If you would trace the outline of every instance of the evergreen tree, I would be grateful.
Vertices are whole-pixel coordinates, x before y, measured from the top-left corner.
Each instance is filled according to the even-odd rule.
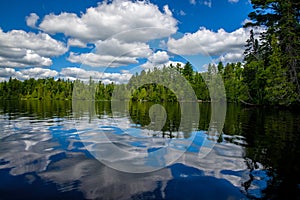
[[[263,63],[265,69],[269,69],[264,73],[269,73],[275,70],[276,68],[274,63],[279,63],[279,60],[275,61],[274,58],[275,54],[280,57],[281,66],[285,68],[278,71],[286,71],[283,80],[292,83],[288,85],[289,91],[293,90],[291,95],[285,95],[285,98],[291,98],[285,100],[285,102],[298,101],[300,100],[300,61],[299,57],[300,53],[300,26],[299,22],[300,14],[299,10],[300,4],[298,0],[252,0],[254,11],[249,14],[249,18],[253,21],[246,24],[245,26],[260,26],[266,28],[266,32],[262,33],[261,32],[260,43],[258,50],[259,56]],[[246,61],[250,66],[253,60],[248,52],[249,48],[246,48]],[[253,43],[252,33],[247,44],[251,46]],[[265,75],[268,79],[272,77],[270,74]],[[266,93],[270,91],[268,86]],[[275,38],[278,41],[274,44]],[[267,82],[272,82],[272,80],[267,80]],[[292,94],[297,93],[296,97]],[[270,69],[271,65],[274,69]],[[278,50],[276,46],[278,46]]]
[[[266,81],[265,94],[266,92],[265,98],[268,102],[270,104],[290,105],[295,99],[296,96],[295,91],[291,82],[288,82],[287,69],[282,65],[283,61],[282,60],[281,51],[277,44],[278,44],[278,39],[274,36],[273,35],[271,44],[272,46],[272,53],[269,58],[269,62],[270,62],[269,66],[267,66],[266,71]]]

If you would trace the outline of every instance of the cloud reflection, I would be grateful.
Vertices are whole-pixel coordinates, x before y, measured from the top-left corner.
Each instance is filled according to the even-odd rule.
[[[217,143],[207,156],[202,158],[200,154],[205,148],[204,142],[207,131],[196,131],[192,133],[199,137],[192,145],[191,149],[172,165],[151,173],[135,174],[120,172],[104,165],[90,155],[80,140],[82,136],[90,139],[86,148],[97,149],[97,145],[101,147],[102,153],[112,156],[111,161],[114,156],[110,149],[105,147],[106,141],[99,139],[93,139],[98,135],[96,131],[102,127],[111,140],[117,145],[121,145],[129,151],[143,151],[148,159],[146,160],[140,157],[132,157],[124,155],[114,158],[116,162],[126,162],[130,161],[145,165],[151,168],[157,165],[163,165],[175,156],[178,151],[183,151],[178,147],[184,147],[186,142],[189,138],[179,137],[178,139],[162,138],[160,133],[154,137],[149,136],[155,132],[136,126],[132,127],[132,122],[125,116],[113,119],[115,124],[119,126],[119,130],[109,126],[111,118],[104,115],[100,118],[94,118],[87,123],[77,123],[75,118],[43,119],[16,117],[10,120],[1,114],[0,125],[3,129],[0,138],[0,170],[8,170],[11,176],[20,176],[30,184],[35,184],[40,178],[46,183],[54,183],[61,193],[79,191],[83,194],[85,199],[114,199],[163,198],[172,199],[178,194],[177,198],[190,197],[198,198],[213,197],[244,198],[240,190],[244,190],[243,186],[250,178],[250,173],[259,183],[251,185],[250,189],[255,190],[263,188],[267,180],[262,172],[261,167],[250,172],[244,158],[245,151],[243,146],[227,142]],[[136,134],[145,137],[133,137],[125,132],[121,128],[135,130]],[[167,145],[171,148],[162,149],[158,154],[152,153]],[[88,114],[82,114],[81,119],[89,119]],[[235,139],[244,141],[240,136]],[[224,138],[229,137],[223,134]]]

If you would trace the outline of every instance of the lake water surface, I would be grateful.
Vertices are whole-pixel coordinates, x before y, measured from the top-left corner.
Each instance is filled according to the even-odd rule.
[[[194,199],[300,199],[300,111],[269,108],[249,108],[228,103],[224,127],[220,132],[218,128],[218,120],[212,117],[210,103],[199,103],[200,117],[195,116],[194,109],[188,110],[189,115],[181,116],[181,110],[186,106],[175,103],[163,103],[157,107],[150,103],[130,103],[114,112],[110,102],[95,102],[87,104],[75,104],[70,101],[2,101],[0,107],[0,199]],[[161,123],[152,124],[151,119]]]

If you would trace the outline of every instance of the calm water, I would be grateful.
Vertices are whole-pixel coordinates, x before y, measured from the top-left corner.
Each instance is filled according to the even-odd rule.
[[[212,117],[211,104],[199,104],[200,118],[194,115],[194,110],[186,110],[190,115],[182,116],[180,111],[186,106],[174,103],[162,104],[164,110],[149,103],[132,103],[124,107],[120,106],[115,113],[110,102],[98,102],[90,104],[75,104],[70,101],[54,101],[50,102],[34,101],[8,102],[0,103],[0,199],[166,199],[295,199],[300,198],[300,111],[260,108],[246,108],[235,105],[228,105],[223,131],[218,131],[218,116]],[[112,146],[122,149],[127,153],[118,153]],[[152,124],[151,119],[161,123]],[[139,174],[131,171],[138,172],[151,171]]]

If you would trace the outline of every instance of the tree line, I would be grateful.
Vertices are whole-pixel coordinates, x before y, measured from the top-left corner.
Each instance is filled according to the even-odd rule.
[[[120,100],[129,99],[133,101],[168,102],[185,101],[192,90],[198,101],[211,101],[212,97],[209,90],[209,84],[217,88],[220,84],[224,84],[225,90],[225,94],[221,93],[214,96],[216,100],[225,98],[224,94],[228,102],[255,104],[277,104],[290,105],[290,103],[286,104],[273,100],[278,97],[278,87],[275,87],[274,82],[269,88],[266,84],[264,89],[258,80],[256,86],[248,79],[253,78],[249,74],[249,64],[244,65],[240,62],[236,63],[227,63],[225,66],[221,61],[217,64],[209,64],[206,72],[200,72],[194,71],[191,63],[187,62],[183,67],[179,63],[175,66],[171,64],[160,69],[156,68],[147,71],[143,70],[140,74],[133,75],[127,84],[116,85],[113,83],[104,85],[101,81],[96,82],[91,77],[89,81],[85,82],[78,80],[73,81],[67,80],[50,78],[44,79],[30,79],[22,81],[12,78],[6,81],[0,83],[0,99],[27,99],[46,100],[50,99],[65,100],[70,100],[74,98],[82,100],[111,100],[113,95],[115,99]],[[184,87],[183,81],[179,79],[179,76],[183,77],[191,88]],[[213,81],[217,75],[222,78],[222,82]],[[253,75],[256,80],[261,74],[255,72]],[[276,81],[274,78],[270,79],[265,78],[265,83],[272,81]],[[293,101],[298,98],[293,99],[285,99],[284,103]],[[254,102],[253,96],[259,100]],[[262,98],[263,102],[259,102],[260,98]],[[285,87],[285,92],[289,92]],[[264,72],[266,76],[268,71]]]
[[[118,85],[110,84],[106,85],[101,82],[95,82],[91,79],[87,85],[80,80],[73,81],[50,78],[37,80],[33,79],[21,81],[10,78],[8,82],[4,82],[0,83],[0,99],[71,99],[75,97],[81,99],[91,98],[97,100],[111,100],[113,94],[118,99],[128,97],[135,101],[180,101],[189,94],[186,87],[180,88],[180,81],[176,81],[172,84],[167,82],[177,75],[173,73],[174,69],[188,81],[194,92],[198,100],[206,101],[215,100],[213,101],[223,100],[225,97],[222,92],[222,86],[216,77],[221,77],[224,83],[227,101],[234,102],[240,102],[253,105],[283,105],[287,106],[292,105],[299,104],[300,100],[300,26],[299,22],[300,18],[300,3],[296,0],[252,0],[253,12],[249,13],[250,22],[246,23],[244,27],[252,27],[249,38],[246,43],[243,62],[229,63],[225,65],[221,62],[217,64],[209,64],[206,72],[194,72],[192,66],[188,61],[184,66],[176,65],[165,66],[163,69],[155,69],[147,72],[143,71],[139,74],[133,75],[127,85]],[[259,27],[266,31],[255,32],[255,27]],[[161,84],[151,82],[151,79],[158,79]],[[217,88],[213,92],[207,88]],[[146,83],[142,87],[140,83]]]
[[[84,100],[90,98],[89,88],[95,88],[93,96],[95,100],[110,100],[112,92],[114,88],[114,83],[106,85],[100,81],[96,85],[96,83],[90,80],[88,84],[82,81],[78,80],[73,81],[61,79],[55,80],[52,76],[52,78],[41,79],[37,79],[31,78],[27,80],[21,81],[15,78],[10,78],[8,81],[0,82],[0,99],[5,100],[51,100],[71,100],[76,93],[78,95],[74,97]]]
[[[180,81],[172,80],[171,72],[175,70],[186,80],[187,80],[198,101],[211,101],[213,97],[215,101],[224,100],[225,98],[230,102],[249,102],[248,92],[248,88],[245,82],[244,73],[244,69],[241,62],[235,63],[227,63],[225,66],[221,61],[217,64],[209,64],[206,72],[200,72],[194,71],[191,63],[187,62],[183,67],[179,63],[175,66],[172,65],[163,67],[162,69],[155,68],[151,71],[142,71],[141,74],[137,74],[130,79],[127,87],[131,89],[132,100],[137,101],[165,101],[172,102],[184,100],[186,98],[180,99],[180,97],[185,97],[190,94],[186,92],[188,88],[180,87],[182,83]],[[142,84],[142,87],[136,87],[136,85],[141,85],[141,81],[147,83],[156,78],[159,77],[168,83],[164,84],[157,84],[153,83],[149,84]],[[226,91],[223,92],[218,92],[217,88],[222,86],[223,83]],[[211,92],[217,91],[218,93],[212,96]],[[180,89],[175,91],[169,88],[175,88]],[[177,85],[178,83],[179,87],[172,86],[172,84]],[[209,88],[214,88],[214,91],[210,91]],[[164,85],[168,85],[170,87],[165,87]]]

